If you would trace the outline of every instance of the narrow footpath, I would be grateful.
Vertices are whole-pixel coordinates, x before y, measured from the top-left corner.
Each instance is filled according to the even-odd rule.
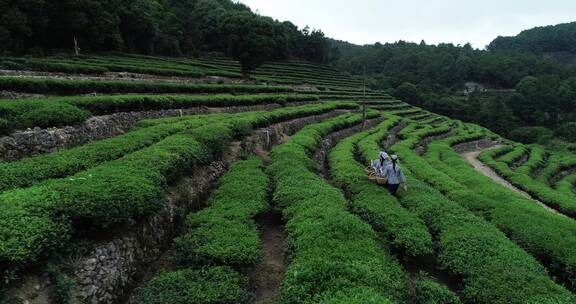
[[[280,214],[269,212],[257,220],[261,230],[262,252],[262,259],[253,269],[250,273],[250,281],[255,297],[252,304],[276,304],[280,297],[280,289],[286,270],[286,266],[284,256],[285,233],[283,229],[283,225]]]

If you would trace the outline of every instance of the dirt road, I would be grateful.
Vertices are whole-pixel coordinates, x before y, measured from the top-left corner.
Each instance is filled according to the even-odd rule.
[[[495,182],[502,185],[511,190],[535,202],[547,210],[548,210],[559,215],[564,216],[555,210],[549,207],[545,204],[533,198],[526,192],[516,187],[506,180],[500,176],[493,170],[488,166],[481,162],[478,157],[483,151],[498,148],[498,145],[487,149],[466,152],[461,154],[477,171],[490,178]]]

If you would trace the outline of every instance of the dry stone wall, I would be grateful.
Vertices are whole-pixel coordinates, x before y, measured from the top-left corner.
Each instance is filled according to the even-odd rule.
[[[169,188],[166,198],[166,203],[161,211],[130,226],[109,233],[86,255],[65,257],[62,267],[71,274],[76,284],[73,294],[74,303],[109,304],[126,302],[135,288],[141,284],[147,273],[169,248],[175,236],[182,232],[185,215],[201,208],[206,197],[210,190],[227,170],[228,164],[237,159],[243,154],[269,150],[274,146],[284,142],[288,137],[307,125],[341,114],[343,111],[333,111],[325,114],[296,119],[281,123],[257,130],[253,134],[242,141],[242,149],[226,155],[222,159],[189,173],[177,183]],[[46,298],[50,288],[46,286],[37,290],[31,289],[26,291],[18,290],[12,291],[25,303],[36,303],[34,299]],[[21,286],[28,286],[30,280],[35,280],[44,274],[33,273],[24,278]]]
[[[15,161],[25,157],[54,152],[87,143],[93,141],[107,138],[123,134],[131,128],[139,121],[145,119],[151,119],[167,117],[175,117],[187,115],[218,113],[235,113],[260,110],[272,110],[280,107],[280,105],[274,104],[269,105],[228,107],[218,108],[199,107],[187,109],[176,109],[156,111],[127,112],[117,113],[109,115],[92,117],[82,124],[77,126],[70,126],[62,128],[44,129],[37,128],[32,130],[20,131],[16,132],[9,136],[0,137],[0,161]]]

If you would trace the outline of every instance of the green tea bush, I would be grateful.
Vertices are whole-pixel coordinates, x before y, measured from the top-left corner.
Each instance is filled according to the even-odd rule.
[[[352,294],[342,295],[341,291],[354,289],[366,291],[366,294],[357,296],[357,302],[368,297],[368,293],[381,299],[387,298],[400,301],[404,298],[407,278],[400,266],[380,247],[376,234],[369,225],[347,211],[347,203],[341,192],[314,173],[315,165],[308,155],[317,146],[323,135],[360,122],[362,117],[358,115],[351,116],[347,115],[307,127],[290,138],[287,143],[272,150],[272,162],[268,168],[275,185],[273,199],[276,208],[282,210],[283,216],[287,221],[285,228],[288,235],[288,250],[290,263],[282,287],[282,303],[298,303],[328,301],[335,303],[356,297]]]
[[[21,128],[38,127],[43,128],[67,125],[74,125],[82,123],[91,116],[91,112],[80,109],[72,105],[63,103],[49,103],[42,107],[26,112],[19,116],[16,124]]]
[[[494,160],[490,150],[480,155],[479,159],[493,169],[500,175],[517,187],[523,190],[549,206],[571,217],[576,217],[576,200],[570,195],[563,193],[561,193],[551,188],[548,184],[537,181],[528,175],[512,170],[504,163]]]
[[[236,162],[225,176],[221,178],[218,186],[207,202],[207,207],[201,211],[191,214],[188,219],[189,232],[175,240],[172,249],[172,258],[180,266],[189,266],[202,269],[207,266],[224,266],[249,267],[258,261],[261,255],[259,234],[255,221],[256,216],[268,210],[268,189],[269,183],[267,175],[263,171],[263,164],[259,158],[254,157],[243,161]],[[247,285],[237,284],[227,284],[224,289],[220,285],[208,284],[203,285],[203,293],[211,295],[209,303],[228,303],[231,299],[229,294],[224,293],[227,289],[234,294],[235,304],[245,300]],[[170,277],[179,276],[179,272],[158,275],[145,289],[147,302],[149,298],[158,299],[164,299],[166,291],[160,288],[155,288],[158,282]],[[201,276],[191,276],[182,279],[195,286]],[[237,274],[230,268],[224,268],[233,276]],[[193,303],[202,303],[207,300],[198,300]]]
[[[207,267],[196,270],[188,269],[162,274],[156,277],[146,286],[138,291],[137,296],[137,304],[186,304],[190,303],[207,304],[237,304],[248,303],[248,298],[245,291],[249,280],[243,275],[228,267]]]
[[[70,223],[67,219],[59,217],[54,217],[49,214],[41,212],[32,212],[24,207],[21,202],[19,206],[3,207],[3,212],[0,213],[0,224],[2,228],[0,231],[0,265],[11,264],[26,264],[38,258],[47,251],[54,250],[59,248],[70,239],[72,227]]]
[[[567,194],[574,194],[576,193],[575,188],[576,190],[576,175],[572,174],[562,179],[556,183],[556,189],[560,192]]]
[[[543,166],[537,177],[535,179],[542,184],[547,185],[554,187],[554,183],[556,182],[559,175],[565,171],[569,172],[576,168],[576,157],[573,153],[562,151],[552,151],[548,155],[548,160],[546,166]]]
[[[549,156],[544,147],[539,145],[530,145],[530,154],[528,159],[526,162],[516,169],[516,172],[525,174],[530,175],[538,168],[543,167],[547,162]]]
[[[197,115],[182,117],[141,121],[135,130],[119,136],[87,144],[79,147],[24,159],[17,162],[5,163],[0,163],[0,192],[15,188],[28,187],[50,178],[62,178],[93,167],[102,163],[120,158],[130,153],[147,147],[158,142],[167,137],[176,133],[216,123],[223,120],[230,120],[239,134],[246,134],[254,127],[259,127],[275,123],[284,119],[292,119],[304,116],[321,114],[339,108],[349,108],[356,105],[345,103],[330,103],[280,109],[269,112],[253,112],[241,114],[227,114]]]
[[[350,192],[352,196],[351,210],[371,225],[377,231],[386,236],[391,246],[411,256],[425,255],[433,253],[432,238],[424,224],[421,220],[400,206],[395,198],[389,194],[387,190],[376,185],[365,175],[364,167],[355,161],[355,144],[365,138],[371,139],[375,137],[384,138],[386,132],[379,132],[369,131],[351,137],[342,141],[331,151],[329,156],[332,178],[337,184]],[[377,130],[386,131],[397,123],[400,118],[396,117],[383,122]]]
[[[189,232],[174,241],[173,251],[174,260],[180,265],[187,266],[211,265],[248,266],[257,262],[260,258],[260,241],[257,227],[254,218],[268,209],[268,179],[262,170],[262,162],[255,157],[248,160],[237,162],[221,180],[217,189],[210,198],[208,202],[208,207],[199,212],[191,214],[188,219]]]
[[[569,236],[576,234],[576,224],[574,220],[556,215],[535,204],[534,202],[493,183],[490,179],[476,173],[453,151],[448,147],[452,142],[464,140],[467,136],[456,137],[430,144],[427,158],[434,167],[446,173],[451,177],[469,188],[468,192],[462,189],[449,193],[451,197],[490,221],[503,231],[516,243],[541,261],[557,276],[571,288],[574,280],[573,271],[576,261],[576,241]],[[503,201],[508,203],[502,205]]]
[[[223,220],[220,222],[214,220],[209,223],[196,228],[182,237],[177,239],[174,244],[173,250],[174,258],[179,265],[251,265],[257,262],[260,257],[260,241],[256,226],[252,223],[247,223],[235,221],[229,221]]]
[[[451,181],[449,177],[435,172],[426,161],[419,157],[411,149],[428,132],[426,127],[419,129],[413,126],[404,130],[404,141],[394,146],[392,150],[402,156],[401,160],[405,170],[411,172],[409,180],[410,192],[401,193],[400,201],[411,211],[416,213],[427,225],[435,237],[435,244],[439,251],[439,261],[442,267],[454,274],[463,278],[464,286],[460,296],[464,302],[479,303],[539,303],[546,299],[551,303],[571,303],[575,299],[568,291],[548,278],[546,271],[536,260],[510,241],[505,234],[434,189],[436,185],[446,193],[450,191],[467,191],[459,184],[452,182],[448,185],[441,181]],[[368,155],[373,155],[379,151],[378,142],[365,142],[362,151]],[[435,183],[433,188],[417,179],[422,178]]]
[[[533,202],[500,186],[496,185],[490,180],[473,172],[459,157],[448,150],[444,149],[441,164],[435,161],[434,166],[450,174],[450,176],[476,191],[476,196],[468,191],[456,191],[451,195],[465,206],[490,220],[520,246],[544,263],[555,275],[571,289],[575,286],[574,270],[576,266],[576,242],[571,236],[576,233],[576,222],[571,219],[558,216],[539,206]],[[501,169],[513,173],[504,162],[491,161]],[[525,180],[534,183],[537,183],[528,176]],[[496,151],[491,151],[487,153],[496,153]],[[553,191],[549,187],[547,191]],[[507,204],[501,204],[503,200]]]
[[[415,180],[410,180],[411,191],[403,196],[402,200],[423,218],[433,230],[438,239],[440,263],[453,273],[464,277],[464,288],[462,292],[464,302],[487,303],[528,303],[545,298],[554,299],[559,303],[571,303],[574,299],[573,295],[547,277],[546,272],[535,260],[507,239],[505,235],[492,226],[471,214],[459,206],[443,197],[440,193]]]
[[[226,85],[175,83],[163,82],[114,81],[110,80],[79,80],[49,79],[18,77],[0,77],[0,90],[8,90],[22,92],[45,94],[76,95],[96,92],[101,93],[269,93],[292,92],[292,88],[281,86],[249,85]]]
[[[78,228],[91,229],[104,228],[118,224],[132,221],[159,209],[164,188],[169,179],[186,170],[209,162],[213,156],[211,148],[200,143],[190,134],[177,134],[166,138],[158,143],[121,159],[103,164],[65,179],[55,180],[26,189],[9,191],[2,194],[0,199],[3,209],[32,215],[40,214],[43,218],[56,218],[63,216],[71,221]],[[2,229],[7,234],[4,240],[15,245],[21,243],[24,248],[31,246],[35,250],[28,250],[30,260],[37,259],[36,253],[45,251],[53,241],[45,236],[55,228],[48,226],[45,231],[37,232],[37,242],[30,244],[25,242],[21,235],[12,232],[27,228],[16,227],[13,219],[7,222],[0,222]],[[0,259],[10,262],[17,262],[14,256],[1,254]],[[232,134],[225,133],[221,135],[221,141],[230,141]]]
[[[222,107],[231,106],[247,106],[273,103],[284,104],[292,102],[309,101],[319,101],[318,95],[310,95],[300,94],[296,95],[276,94],[240,95],[220,94],[218,95],[195,96],[177,95],[134,95],[116,96],[73,98],[60,99],[63,101],[87,110],[94,114],[103,114],[124,111],[144,110],[169,109],[190,108],[200,106]]]
[[[461,304],[461,302],[457,295],[446,287],[431,279],[424,278],[416,281],[415,286],[415,297],[414,304]]]
[[[511,166],[516,162],[520,160],[523,156],[530,152],[529,151],[528,147],[521,145],[517,145],[519,146],[514,147],[510,150],[501,156],[499,157],[499,161],[503,162]],[[501,150],[502,152],[505,150]]]
[[[194,71],[190,70],[185,71],[172,69],[168,67],[162,68],[136,66],[132,64],[100,64],[101,67],[113,72],[124,72],[155,75],[162,76],[175,76],[182,77],[197,78],[206,76],[205,72],[197,70]]]
[[[324,304],[390,304],[395,303],[388,298],[389,297],[384,296],[375,289],[367,288],[352,288],[338,291],[333,294],[329,294],[320,301],[318,302]]]
[[[137,129],[126,134],[103,140],[94,142],[81,146],[48,154],[23,159],[19,161],[0,163],[0,192],[16,188],[28,187],[45,180],[53,178],[62,178],[96,166],[107,161],[118,159],[126,155],[154,144],[173,134],[201,126],[201,125],[216,122],[226,116],[220,115],[209,115],[205,116],[192,116],[178,123],[161,125],[148,128]]]
[[[28,70],[52,72],[82,74],[102,74],[109,71],[104,67],[94,66],[90,65],[80,64],[72,62],[66,62],[62,63],[58,62],[54,62],[38,59],[12,58],[0,58],[0,65],[7,69],[18,70]]]
[[[0,207],[3,211],[0,215],[0,264],[20,265],[37,261],[40,257],[66,245],[73,234],[80,235],[87,230],[96,231],[116,225],[130,223],[159,209],[162,205],[162,199],[166,185],[181,174],[211,161],[216,154],[236,136],[250,128],[276,121],[292,119],[296,117],[322,113],[342,107],[352,107],[347,103],[331,103],[287,108],[266,112],[253,112],[234,115],[232,119],[223,120],[171,135],[154,144],[113,161],[106,162],[94,167],[63,179],[53,179],[26,189],[14,189],[0,194]]]
[[[0,132],[7,133],[15,129],[21,129],[37,127],[57,127],[78,124],[85,121],[90,115],[100,115],[126,111],[140,111],[166,109],[179,109],[203,106],[219,107],[234,106],[247,106],[276,103],[281,104],[304,101],[318,101],[319,97],[315,95],[295,95],[273,94],[243,95],[238,96],[226,94],[221,95],[199,96],[165,95],[136,95],[89,97],[60,97],[41,99],[30,99],[14,101],[5,101],[0,104],[0,120],[2,117],[7,121],[5,126],[0,126]]]

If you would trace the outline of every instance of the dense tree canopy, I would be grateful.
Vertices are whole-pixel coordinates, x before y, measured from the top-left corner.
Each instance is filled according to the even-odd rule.
[[[424,41],[418,44],[405,42],[359,46],[332,40],[333,45],[340,51],[340,57],[333,65],[357,75],[363,75],[365,68],[371,87],[394,90],[396,97],[416,105],[456,118],[479,123],[505,135],[516,127],[531,126],[539,126],[555,129],[576,118],[576,68],[546,59],[539,55],[518,51],[475,50],[470,45],[456,46],[451,44],[427,45]],[[487,90],[470,94],[463,94],[466,82],[475,83]]]
[[[554,129],[562,127],[561,136],[570,137],[574,125],[566,124],[576,117],[576,67],[545,59],[542,54],[564,52],[576,55],[576,23],[537,28],[523,32],[515,37],[499,37],[491,43],[487,51],[473,49],[470,45],[458,46],[450,44],[431,45],[403,42],[359,46],[340,41],[328,40],[320,30],[301,29],[289,22],[282,22],[256,14],[243,4],[230,0],[0,0],[0,54],[48,54],[73,51],[75,37],[83,52],[101,52],[118,51],[147,54],[177,56],[196,56],[203,53],[216,52],[239,60],[245,75],[265,61],[298,58],[321,63],[331,63],[338,68],[356,75],[368,74],[367,83],[374,88],[387,90],[414,104],[458,118],[474,121],[501,132],[507,132],[514,127],[541,126]],[[483,93],[462,94],[467,82],[473,82],[489,90]]]
[[[0,0],[0,53],[16,54],[27,53],[43,54],[61,51],[69,51],[73,49],[73,43],[75,36],[84,52],[119,51],[163,55],[196,55],[203,52],[219,52],[237,59],[241,62],[246,71],[269,59],[283,59],[294,57],[317,62],[325,62],[331,58],[329,43],[320,30],[299,29],[290,22],[281,22],[255,14],[245,5],[228,0],[61,0],[57,1],[37,0]]]
[[[336,67],[358,75],[363,74],[365,67],[368,74],[378,80],[376,86],[383,88],[396,87],[406,82],[429,88],[435,91],[442,90],[462,89],[466,81],[476,81],[497,88],[513,88],[523,77],[536,75],[555,74],[564,77],[570,74],[572,70],[553,61],[542,59],[540,56],[515,52],[490,52],[473,49],[470,45],[456,46],[451,44],[427,45],[423,41],[419,44],[404,42],[391,43],[360,46],[338,41],[332,41],[339,51],[340,57],[335,63]]]
[[[488,48],[493,51],[498,50],[503,50],[529,52],[541,55],[548,53],[566,52],[576,54],[576,22],[551,26],[539,27],[523,31],[519,35],[512,37],[504,37],[500,36],[491,43]]]

